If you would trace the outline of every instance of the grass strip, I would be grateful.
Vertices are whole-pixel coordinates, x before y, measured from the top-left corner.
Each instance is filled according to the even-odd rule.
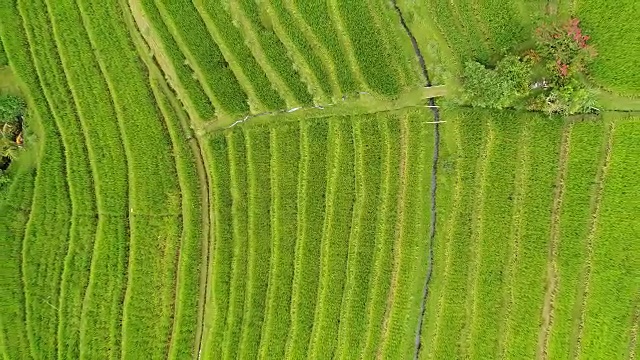
[[[268,63],[271,71],[275,71],[278,80],[284,83],[285,89],[280,90],[281,93],[285,91],[287,95],[292,96],[296,103],[287,105],[289,108],[302,105],[311,105],[313,102],[313,98],[308,91],[306,86],[302,81],[300,77],[299,71],[288,54],[286,48],[273,30],[268,28],[262,19],[259,6],[254,0],[241,0],[238,5],[243,17],[245,17],[247,24],[244,28],[245,38],[255,37],[258,43],[254,46],[249,47],[255,54],[259,51]]]
[[[308,347],[314,322],[314,312],[316,307],[317,293],[320,270],[320,252],[325,206],[325,199],[327,164],[327,146],[328,122],[324,120],[302,120],[301,125],[300,163],[298,185],[298,199],[300,199],[298,214],[298,230],[295,254],[294,277],[292,290],[291,313],[291,328],[288,335],[285,358],[306,358]]]
[[[227,134],[227,139],[229,155],[232,204],[233,251],[231,267],[229,301],[222,350],[223,359],[236,359],[244,312],[246,268],[248,247],[247,240],[248,231],[247,227],[248,213],[247,198],[248,194],[247,183],[247,163],[245,139],[242,131],[237,130]]]
[[[366,335],[361,348],[361,358],[375,358],[382,333],[382,326],[384,319],[387,299],[390,286],[393,260],[389,255],[392,251],[395,232],[395,225],[397,221],[397,199],[399,195],[400,188],[397,175],[399,170],[400,156],[399,136],[400,132],[400,123],[395,114],[381,119],[378,124],[383,144],[382,161],[382,178],[380,188],[381,198],[381,205],[378,209],[377,217],[376,234],[374,240],[374,253],[372,274],[368,282],[368,291],[366,313]]]
[[[249,103],[256,105],[255,109],[266,110],[286,109],[286,104],[272,85],[264,71],[260,66],[247,46],[241,32],[234,24],[226,5],[221,0],[196,0],[195,3],[211,35],[216,42],[244,90],[249,96]]]
[[[294,272],[294,257],[298,224],[297,220],[298,206],[297,189],[300,154],[299,150],[300,132],[299,123],[283,123],[272,129],[270,138],[271,152],[271,165],[270,169],[271,185],[271,217],[272,247],[267,302],[262,329],[259,354],[259,359],[272,358],[280,358],[284,357],[287,336],[291,322],[290,312],[291,294]]]
[[[270,161],[271,157],[270,140],[270,128],[258,126],[245,129],[245,137],[247,160],[248,211],[247,226],[248,245],[247,272],[243,324],[239,342],[238,357],[244,359],[256,359],[258,354],[269,280],[269,272],[265,270],[270,268],[271,244],[271,178],[264,174],[270,174]]]
[[[385,150],[385,145],[377,123],[382,120],[382,116],[363,116],[354,119],[355,175],[356,202],[354,206],[348,253],[347,278],[341,307],[338,340],[335,357],[340,359],[347,358],[357,358],[361,350],[361,344],[365,339],[361,335],[366,332],[366,312],[368,296],[368,285],[373,269],[372,265],[375,251],[375,239],[378,221],[378,210],[382,204],[383,199],[381,189],[383,169],[383,159],[381,155]]]
[[[233,253],[233,223],[231,210],[233,203],[230,186],[231,182],[230,175],[230,161],[228,157],[228,144],[223,133],[219,132],[214,134],[209,143],[211,177],[212,181],[211,192],[212,197],[213,241],[213,251],[211,255],[212,271],[209,279],[211,291],[207,296],[212,298],[207,301],[207,307],[205,311],[205,332],[203,336],[202,355],[209,359],[217,354],[221,354],[229,300],[231,272]]]
[[[348,248],[351,224],[349,220],[352,216],[355,200],[354,163],[354,153],[353,132],[350,118],[343,117],[332,119],[329,124],[327,170],[326,204],[320,255],[320,276],[314,321],[308,353],[308,357],[315,359],[333,357],[338,338],[341,305],[346,279]]]
[[[634,314],[637,310],[640,281],[640,264],[636,256],[640,251],[639,241],[629,241],[640,233],[640,224],[636,216],[640,208],[637,196],[639,190],[639,183],[629,180],[638,177],[637,157],[640,135],[640,122],[637,117],[615,124],[609,164],[603,190],[601,207],[596,223],[590,278],[587,283],[586,302],[579,357],[592,356],[596,358],[627,358],[631,351],[631,330],[634,324]]]
[[[176,42],[184,44],[182,50],[192,68],[198,67],[201,78],[200,81],[205,89],[210,88],[209,95],[211,100],[216,99],[221,109],[230,115],[246,114],[249,110],[247,97],[216,43],[210,36],[205,24],[191,1],[187,0],[163,0],[156,1],[156,5],[160,11],[169,29],[173,31]],[[217,86],[224,83],[226,86]]]

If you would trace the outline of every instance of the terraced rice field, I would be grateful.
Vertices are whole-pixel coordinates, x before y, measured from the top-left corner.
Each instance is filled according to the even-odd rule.
[[[0,74],[6,74],[28,103],[26,149],[9,167],[10,183],[0,187],[0,354],[3,359],[144,359],[297,359],[526,358],[635,359],[639,351],[640,283],[639,202],[637,155],[640,151],[640,118],[635,114],[608,113],[583,119],[548,118],[531,113],[495,112],[437,106],[435,97],[446,95],[446,88],[430,84],[443,82],[442,67],[456,67],[469,55],[491,61],[496,53],[516,46],[529,32],[539,2],[428,2],[260,0],[0,0]],[[439,30],[431,43],[415,27]],[[613,75],[608,78],[623,90],[633,88]]]
[[[549,119],[535,115],[499,112],[457,110],[443,113],[444,118],[458,122],[442,127],[441,167],[439,177],[437,237],[434,248],[434,273],[427,302],[420,358],[599,358],[627,359],[634,350],[637,319],[640,262],[636,259],[640,244],[635,239],[639,223],[632,218],[638,211],[638,199],[633,195],[635,184],[623,183],[621,179],[637,172],[632,153],[637,153],[636,145],[629,146],[639,134],[640,124],[637,117],[606,116],[600,119],[580,120]],[[624,235],[619,231],[621,225],[625,227]]]

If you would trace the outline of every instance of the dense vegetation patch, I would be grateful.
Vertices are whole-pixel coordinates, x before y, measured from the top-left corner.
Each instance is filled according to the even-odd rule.
[[[594,92],[587,87],[584,80],[588,65],[596,55],[594,48],[588,44],[589,36],[583,33],[578,19],[572,19],[562,24],[555,22],[541,25],[535,31],[533,37],[535,46],[518,55],[508,55],[498,61],[495,66],[487,66],[477,61],[466,61],[461,78],[461,89],[457,101],[462,104],[495,109],[511,108],[541,111],[551,114],[555,113],[568,114],[591,112],[595,110]]]

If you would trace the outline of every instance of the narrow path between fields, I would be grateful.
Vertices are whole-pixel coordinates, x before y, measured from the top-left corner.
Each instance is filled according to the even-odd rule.
[[[436,224],[436,209],[437,171],[439,155],[439,150],[440,134],[439,130],[440,114],[435,102],[435,98],[431,97],[428,102],[434,116],[434,150],[431,177],[431,190],[430,194],[431,208],[431,218],[429,238],[429,261],[426,279],[424,285],[420,313],[420,317],[416,331],[414,359],[417,359],[420,350],[421,342],[422,324],[423,326],[427,298],[429,293],[429,286],[433,273],[433,261],[434,257],[433,248],[435,238]],[[402,26],[410,40],[419,63],[425,82],[426,87],[432,86],[424,58],[415,37],[406,22],[401,9],[399,7],[396,0],[391,0],[393,6],[398,16]]]
[[[184,92],[181,102],[174,93],[181,89],[179,80],[175,74],[174,84],[170,84],[171,80],[168,76],[167,70],[172,67],[163,68],[159,62],[168,60],[162,57],[162,52],[157,52],[144,36],[144,29],[151,29],[144,16],[137,0],[120,0],[123,9],[128,9],[125,13],[125,19],[135,46],[141,58],[148,68],[150,77],[156,79],[165,95],[178,114],[180,114],[182,107],[178,104],[182,104],[192,123],[186,123],[190,121],[179,115],[182,129],[188,134],[187,142],[194,156],[198,180],[200,184],[200,194],[202,201],[202,233],[201,244],[202,248],[201,269],[199,276],[200,284],[194,352],[199,359],[200,355],[204,325],[204,316],[209,285],[209,265],[211,256],[209,249],[211,241],[210,235],[212,230],[213,222],[210,216],[210,182],[204,147],[204,140],[197,136],[191,136],[191,129],[196,125],[192,122],[198,122],[203,120],[197,118],[197,112],[189,105],[193,105]],[[173,333],[168,347],[173,345],[174,340]]]

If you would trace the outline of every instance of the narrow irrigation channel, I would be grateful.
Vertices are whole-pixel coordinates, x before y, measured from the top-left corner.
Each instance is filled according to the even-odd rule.
[[[432,164],[430,197],[431,207],[431,218],[429,238],[429,260],[427,274],[424,284],[421,305],[420,317],[416,331],[414,359],[418,358],[421,345],[421,334],[423,325],[427,299],[429,292],[429,286],[433,272],[433,262],[434,258],[433,249],[435,239],[436,223],[436,209],[437,171],[439,156],[439,149],[440,137],[439,128],[440,116],[439,109],[436,105],[435,98],[429,98],[429,106],[433,112],[434,120],[434,151]],[[398,5],[396,0],[391,0],[391,3],[395,10],[400,20],[401,24],[411,41],[415,54],[418,59],[425,82],[426,87],[432,86],[424,58],[415,37],[406,22],[401,9]]]

